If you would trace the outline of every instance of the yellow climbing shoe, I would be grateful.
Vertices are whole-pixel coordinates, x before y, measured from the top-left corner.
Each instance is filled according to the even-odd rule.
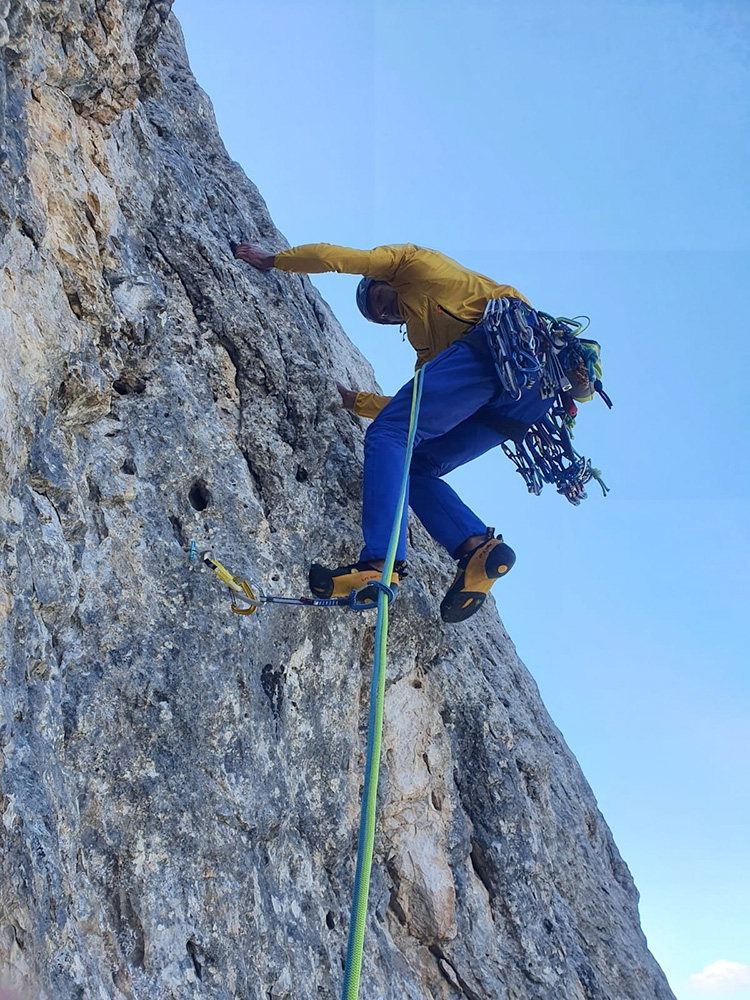
[[[378,589],[374,587],[368,589],[367,584],[373,581],[380,581],[382,577],[382,570],[374,569],[369,562],[360,562],[333,569],[329,569],[317,563],[312,564],[309,573],[309,583],[312,593],[318,597],[329,598],[348,597],[354,589],[359,592],[358,600],[364,602],[370,600],[377,601]],[[395,590],[403,578],[407,575],[405,562],[400,562],[395,564],[390,583],[391,588]]]
[[[488,529],[487,539],[475,549],[462,557],[459,561],[456,576],[440,606],[442,620],[449,623],[457,623],[465,620],[475,613],[483,604],[495,581],[506,574],[514,565],[516,557],[512,549],[503,542],[502,536],[493,537],[494,529]]]

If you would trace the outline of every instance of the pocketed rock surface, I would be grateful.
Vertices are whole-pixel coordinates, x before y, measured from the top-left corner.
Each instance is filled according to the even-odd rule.
[[[231,614],[226,590],[209,573],[187,569],[191,538],[231,567],[286,595],[303,594],[310,560],[346,561],[358,550],[363,422],[340,409],[334,381],[374,389],[373,374],[306,277],[254,271],[232,260],[228,241],[249,238],[275,250],[285,247],[258,192],[222,147],[210,104],[191,76],[178,25],[166,0],[0,0],[0,746],[0,976],[37,1000],[334,999],[341,991],[354,867],[373,646],[374,615],[277,608],[247,619]],[[492,604],[461,628],[442,626],[437,609],[451,566],[414,521],[410,576],[392,610],[380,810],[361,993],[367,1000],[666,1000],[673,996],[641,933],[635,886],[574,758],[550,719]]]

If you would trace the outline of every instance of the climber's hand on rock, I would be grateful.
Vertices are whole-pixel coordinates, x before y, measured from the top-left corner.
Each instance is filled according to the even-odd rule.
[[[357,392],[348,388],[337,382],[336,385],[342,401],[342,407],[348,410],[353,410],[356,400]]]
[[[275,255],[267,252],[261,248],[247,243],[240,243],[234,250],[234,254],[235,258],[243,261],[260,270],[269,270],[274,267]]]

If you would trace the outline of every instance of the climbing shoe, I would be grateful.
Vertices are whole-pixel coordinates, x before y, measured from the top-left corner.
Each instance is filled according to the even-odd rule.
[[[501,535],[495,538],[493,529],[488,529],[486,540],[459,560],[456,576],[440,606],[442,620],[451,623],[464,621],[479,610],[496,580],[505,575],[512,567],[515,561],[515,554],[509,546],[503,542]]]
[[[309,583],[312,593],[318,597],[328,598],[348,597],[354,589],[358,592],[357,601],[362,602],[372,601],[377,602],[379,588],[367,585],[374,581],[380,581],[382,577],[382,570],[374,569],[369,562],[360,562],[333,569],[329,569],[317,563],[312,564],[309,573]],[[402,579],[407,575],[405,562],[397,562],[391,576],[390,587],[395,591]]]

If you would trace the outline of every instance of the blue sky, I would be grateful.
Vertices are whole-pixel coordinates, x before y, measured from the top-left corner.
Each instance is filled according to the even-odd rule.
[[[260,189],[278,226],[292,244],[322,241],[360,247],[410,241],[442,250],[465,264],[515,286],[545,312],[592,317],[591,334],[602,343],[606,385],[616,408],[593,402],[581,412],[575,444],[601,468],[612,493],[604,500],[595,486],[579,509],[549,491],[531,498],[507,458],[495,452],[452,475],[452,482],[481,517],[501,530],[520,558],[497,596],[502,618],[583,769],[640,889],[643,929],[679,1000],[716,996],[750,1000],[750,681],[747,667],[750,524],[747,455],[750,336],[746,298],[750,273],[750,5],[726,0],[519,2],[286,2],[176,0],[193,69],[213,102],[225,145]],[[392,392],[412,374],[413,354],[394,329],[365,324],[352,302],[357,278],[333,275],[314,279],[349,334],[374,365],[383,390]],[[549,597],[540,621],[539,590]]]

